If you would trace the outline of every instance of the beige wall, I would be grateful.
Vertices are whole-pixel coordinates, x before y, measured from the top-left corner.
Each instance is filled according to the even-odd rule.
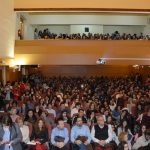
[[[126,40],[126,41],[121,40],[117,41],[111,41],[89,40],[31,40],[27,41],[23,40],[25,41],[16,41],[15,52],[15,59],[17,63],[16,65],[34,64],[49,65],[95,65],[98,58],[106,58],[107,60],[107,64],[112,65],[132,65],[136,64],[143,65],[150,65],[150,41],[143,40],[139,41]]]
[[[0,58],[4,58],[8,57],[10,58],[14,57],[14,50],[15,34],[15,12],[13,10],[14,6],[13,4],[13,0],[0,0]]]
[[[78,0],[14,0],[15,4],[15,8],[111,8],[134,9],[150,9],[150,1],[148,0],[143,0],[145,1],[139,0],[124,0],[126,1],[118,0],[83,0],[84,1]]]

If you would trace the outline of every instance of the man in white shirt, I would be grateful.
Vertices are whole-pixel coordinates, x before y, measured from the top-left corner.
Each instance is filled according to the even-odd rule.
[[[48,105],[48,109],[46,109],[49,114],[53,114],[55,119],[56,116],[56,112],[53,108],[52,110],[52,104],[50,102]]]
[[[78,101],[75,105],[76,106],[72,109],[71,110],[71,116],[72,118],[74,114],[78,114],[79,108],[80,110],[81,105]]]
[[[94,141],[95,145],[95,150],[112,150],[111,145],[110,147],[109,143],[112,139],[112,129],[110,125],[109,127],[106,123],[105,125],[104,118],[102,115],[98,117],[97,120],[97,125],[93,126],[91,133],[92,140]]]
[[[23,124],[23,120],[22,117],[19,116],[16,120],[16,121],[20,128],[22,134],[23,140],[22,138],[22,142],[26,144],[30,141],[29,132],[29,127]]]

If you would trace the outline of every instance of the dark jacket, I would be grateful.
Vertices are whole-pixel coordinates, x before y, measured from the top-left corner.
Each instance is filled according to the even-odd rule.
[[[13,124],[9,129],[10,129],[11,139],[9,140],[14,142],[12,144],[13,150],[22,150],[21,144],[22,138],[22,134],[18,125],[17,124]],[[3,138],[4,132],[3,127],[4,126],[0,125],[0,140],[4,139]],[[6,145],[0,145],[0,150],[4,150],[5,146]]]

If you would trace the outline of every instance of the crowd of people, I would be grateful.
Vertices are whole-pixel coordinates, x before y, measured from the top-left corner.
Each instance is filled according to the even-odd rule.
[[[141,35],[133,34],[133,35],[129,33],[130,34],[125,33],[121,34],[117,31],[116,31],[112,34],[107,33],[107,34],[96,33],[96,34],[91,33],[87,33],[86,35],[86,33],[80,34],[81,33],[69,34],[59,34],[59,35],[55,33],[51,33],[48,28],[43,30],[42,32],[42,30],[38,31],[37,27],[34,31],[34,39],[57,39],[78,40],[78,39],[82,40],[80,39],[87,40],[85,39],[90,40],[88,39],[93,40],[150,40],[150,36],[148,35],[143,35],[143,33],[139,34]]]
[[[150,78],[144,79],[139,74],[128,76],[115,78],[111,77],[44,77],[39,74],[34,74],[24,78],[19,82],[7,83],[6,85],[0,84],[0,150],[60,150],[150,150]]]

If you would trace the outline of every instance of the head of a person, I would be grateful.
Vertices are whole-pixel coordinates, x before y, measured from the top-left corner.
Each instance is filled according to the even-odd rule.
[[[32,109],[28,110],[28,113],[27,114],[29,118],[32,118],[34,113]]]
[[[123,141],[121,142],[120,142],[118,146],[118,150],[129,150],[129,148],[127,142]]]
[[[52,104],[50,102],[48,105],[48,109],[52,109]]]
[[[76,125],[80,127],[84,124],[83,123],[82,117],[77,117],[76,124]]]
[[[127,127],[128,123],[127,124],[127,120],[123,120],[122,122],[122,126],[123,128]]]
[[[142,125],[141,128],[141,133],[144,134],[146,130],[146,125]]]
[[[63,119],[64,118],[67,117],[67,111],[63,111],[62,114]]]
[[[61,118],[60,117],[57,121],[57,126],[59,129],[63,129],[64,127],[64,120]]]
[[[13,123],[11,117],[8,115],[6,115],[2,117],[1,123],[4,127],[8,127],[12,126]]]
[[[150,109],[148,109],[147,116],[150,116]]]
[[[12,107],[11,111],[11,115],[16,115],[17,113],[17,108],[16,107]]]
[[[118,137],[119,141],[121,142],[125,141],[126,143],[128,139],[128,134],[125,132],[121,132]]]
[[[76,108],[79,109],[81,108],[81,105],[78,101],[75,105]]]
[[[15,101],[12,102],[12,107],[17,107],[17,102]]]
[[[84,110],[83,109],[79,109],[78,112],[79,117],[83,117],[84,115]]]
[[[39,129],[41,129],[45,127],[45,121],[44,123],[43,119],[39,119],[37,122],[37,125]]]
[[[19,116],[18,118],[17,116],[16,122],[19,126],[20,127],[24,126],[23,125],[23,118]]]
[[[93,110],[95,109],[95,105],[92,101],[89,106],[90,109]]]
[[[107,118],[107,122],[108,124],[112,123],[112,117],[109,115]]]
[[[105,122],[104,119],[105,118],[101,115],[97,117],[97,121],[98,125],[103,126],[104,126]]]
[[[60,105],[61,110],[65,109],[65,102],[61,102]]]
[[[145,138],[148,142],[150,139],[150,129],[147,129],[145,132]]]

